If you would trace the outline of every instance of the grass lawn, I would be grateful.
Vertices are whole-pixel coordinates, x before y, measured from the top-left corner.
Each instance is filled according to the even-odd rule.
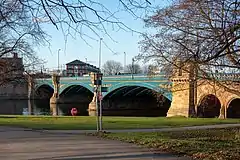
[[[117,133],[103,134],[102,136],[106,138],[119,140],[123,141],[142,145],[159,150],[160,151],[165,151],[182,155],[187,155],[193,157],[194,159],[215,160],[240,160],[240,128],[229,128],[227,129],[212,129],[206,130],[182,131],[166,132],[140,133]]]
[[[153,118],[153,117],[149,118],[143,117],[103,117],[103,129],[122,129],[145,128],[156,128],[190,126],[202,125],[219,124],[236,123],[240,123],[240,119],[231,119],[221,120],[216,118],[214,119],[192,118],[173,118],[157,117]],[[40,116],[0,116],[0,125],[11,126],[17,126],[30,128],[37,129],[50,129],[55,130],[53,129],[72,130],[77,129],[88,130],[92,130],[96,129],[96,117],[62,117]]]

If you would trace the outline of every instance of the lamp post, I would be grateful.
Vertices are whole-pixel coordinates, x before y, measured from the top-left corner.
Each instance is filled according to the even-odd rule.
[[[59,65],[59,53],[61,49],[58,49],[58,74],[60,74]]]
[[[134,61],[135,61],[133,57],[132,59],[132,79],[134,79],[133,75],[134,73]]]
[[[124,73],[126,69],[126,52],[124,52]]]
[[[99,49],[99,69],[101,73],[101,42],[103,39],[104,38],[100,38]]]
[[[96,100],[96,108],[97,124],[97,131],[102,131],[102,111],[101,104],[101,93],[102,77],[102,73],[94,73],[93,84],[95,86]],[[98,99],[99,101],[99,108],[98,105]],[[100,97],[99,98],[99,94],[100,96]]]
[[[100,117],[100,121],[99,126],[100,131],[102,131],[102,100],[101,96],[102,98],[101,84],[101,82],[98,86],[99,90],[97,96],[97,102],[99,99],[99,115],[96,115]],[[99,72],[98,79],[102,80],[101,67],[101,41],[104,39],[100,38],[99,49]],[[101,95],[100,97],[98,96]]]

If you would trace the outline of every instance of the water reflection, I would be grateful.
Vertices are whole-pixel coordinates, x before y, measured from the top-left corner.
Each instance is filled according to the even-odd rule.
[[[0,114],[3,115],[55,115],[70,116],[71,114],[71,109],[75,107],[78,111],[78,116],[88,116],[88,110],[87,112],[88,107],[88,104],[86,103],[79,103],[59,104],[49,104],[49,100],[0,100]]]

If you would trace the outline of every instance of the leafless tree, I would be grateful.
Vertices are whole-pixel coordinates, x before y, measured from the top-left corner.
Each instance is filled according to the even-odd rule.
[[[137,74],[143,73],[142,72],[141,68],[139,64],[135,64],[131,65],[133,64],[128,64],[126,67],[128,73],[132,73]]]
[[[218,80],[218,75],[216,71],[224,73],[239,73],[240,61],[240,48],[239,44],[240,34],[240,0],[204,0],[200,1],[186,0],[174,0],[169,6],[157,10],[154,15],[149,16],[145,20],[145,26],[156,29],[156,33],[152,34],[145,34],[142,41],[140,42],[142,50],[142,54],[138,55],[145,59],[153,59],[162,66],[169,66],[170,68],[177,67],[182,67],[182,65],[176,66],[176,59],[180,60],[183,65],[187,63],[194,64],[194,68],[198,70],[198,76],[211,79]]]
[[[120,20],[118,16],[122,13],[128,13],[135,18],[141,18],[144,13],[150,10],[151,2],[148,0],[115,0],[110,2],[106,2],[97,0],[74,0],[70,1],[58,0],[18,0],[22,5],[28,8],[31,12],[31,16],[35,23],[39,24],[44,23],[50,23],[54,25],[56,29],[61,30],[65,37],[72,36],[73,38],[80,37],[88,44],[86,39],[97,40],[104,35],[106,35],[110,38],[112,38],[109,32],[109,25],[115,31],[123,30],[128,31],[135,31]],[[91,36],[87,33],[91,32],[96,36]]]
[[[106,62],[103,66],[103,71],[105,75],[114,75],[119,73],[123,68],[121,63],[119,62],[117,62],[113,60],[110,60]]]
[[[36,57],[33,47],[38,44],[42,43],[45,38],[45,33],[34,23],[29,15],[30,14],[30,10],[21,5],[20,1],[15,0],[11,1],[6,0],[2,0],[0,3],[0,71],[1,75],[0,82],[0,86],[8,82],[15,81],[21,81],[25,79],[24,68],[28,68],[32,66],[38,67],[36,66],[41,63],[40,59]]]
[[[44,62],[37,57],[34,51],[34,47],[40,45],[48,43],[49,37],[42,29],[42,24],[51,24],[56,27],[56,29],[61,30],[66,37],[70,35],[73,37],[80,36],[84,41],[86,37],[93,39],[97,39],[104,34],[109,36],[111,39],[107,26],[111,26],[113,30],[118,31],[121,29],[127,31],[135,31],[119,20],[118,15],[122,12],[126,12],[136,18],[141,18],[141,14],[148,11],[147,10],[151,4],[149,0],[116,0],[113,6],[109,7],[107,3],[96,0],[75,0],[71,1],[57,0],[0,0],[0,57],[4,57],[10,54],[16,53],[22,58],[24,65],[19,65],[12,67],[11,66],[16,64],[10,65],[6,59],[1,61],[0,67],[4,68],[8,63],[9,69],[1,69],[1,75],[10,75],[8,76],[1,76],[1,80],[3,83],[20,79],[12,74],[16,70],[22,71],[25,67],[25,71],[34,70],[39,70]],[[89,34],[84,34],[89,31],[90,31],[96,35],[96,37],[90,37]]]

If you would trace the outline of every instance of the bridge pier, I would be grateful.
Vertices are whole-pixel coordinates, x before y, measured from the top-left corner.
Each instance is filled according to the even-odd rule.
[[[59,102],[59,98],[60,82],[60,76],[56,74],[53,74],[52,78],[52,82],[54,87],[54,92],[51,98],[50,99],[50,106],[51,106],[50,108],[52,112],[53,117],[54,116],[58,115],[58,111],[56,103],[57,104]]]
[[[220,114],[218,118],[221,119],[226,119],[227,118],[226,114],[226,110],[227,110],[225,106],[223,105],[222,105],[220,110]]]
[[[95,102],[93,101],[89,104],[88,111],[89,116],[97,116],[97,112],[96,101]]]
[[[96,103],[97,99],[97,96],[95,91],[94,90],[94,95],[92,100],[89,105],[88,110],[89,117],[90,116],[97,116],[98,113],[97,110],[98,112],[97,108],[98,108]],[[91,79],[91,83],[92,83],[95,88],[96,86],[95,84],[94,86],[94,81],[95,79],[94,74],[92,71],[90,75]]]
[[[190,117],[195,117],[196,115],[196,109],[195,109],[197,104],[196,100],[197,96],[197,83],[195,75],[196,77],[197,71],[193,68],[197,68],[192,65],[193,64],[188,64],[183,66],[180,61],[176,61],[176,66],[178,67],[175,67],[172,79],[172,102],[167,114],[167,117],[179,116]]]

